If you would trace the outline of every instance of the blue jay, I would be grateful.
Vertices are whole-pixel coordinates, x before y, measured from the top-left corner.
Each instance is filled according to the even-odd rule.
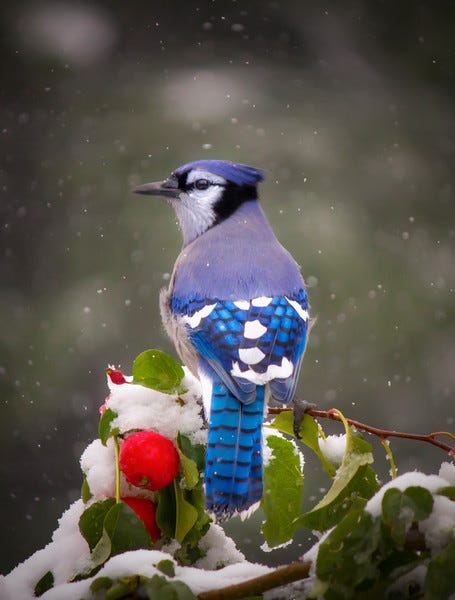
[[[165,181],[145,184],[133,189],[137,193],[163,196],[174,207],[183,237],[183,248],[176,262],[169,287],[161,291],[160,306],[164,325],[181,359],[201,381],[204,407],[208,423],[205,480],[206,502],[208,509],[220,519],[245,511],[260,501],[262,494],[262,424],[268,396],[284,404],[293,399],[305,347],[309,320],[308,303],[303,280],[296,262],[277,240],[258,202],[257,184],[264,179],[263,172],[256,168],[223,160],[199,160],[177,168]]]

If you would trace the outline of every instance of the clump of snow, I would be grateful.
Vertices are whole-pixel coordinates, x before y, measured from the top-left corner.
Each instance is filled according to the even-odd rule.
[[[179,396],[162,393],[140,385],[131,383],[115,384],[110,380],[109,385],[111,392],[106,405],[118,415],[111,423],[112,428],[117,428],[122,434],[131,430],[151,429],[170,439],[175,439],[179,431],[189,437],[193,443],[205,443],[206,439],[200,401],[201,391],[199,381],[184,367],[185,373],[182,385],[187,391]]]
[[[427,519],[419,523],[419,529],[425,536],[426,543],[433,553],[439,552],[450,540],[455,539],[455,502],[444,496],[435,496],[432,513]]]
[[[439,476],[447,481],[450,486],[455,486],[455,464],[447,462],[441,464],[439,472]]]
[[[45,548],[38,551],[16,567],[5,577],[0,580],[0,598],[20,600],[29,600],[34,597],[33,591],[37,582],[49,571],[53,573],[55,585],[66,584],[75,574],[92,568],[89,548],[87,543],[80,533],[78,525],[79,519],[85,507],[82,500],[78,500],[69,507],[59,520],[59,526],[53,535],[52,540]],[[62,595],[62,599],[66,597]]]
[[[319,438],[319,447],[323,455],[328,462],[335,467],[339,467],[341,465],[346,449],[346,434],[342,434],[338,435],[330,435],[325,438]]]
[[[264,553],[268,553],[279,549],[283,549],[292,544],[294,540],[291,537],[291,539],[281,544],[276,545],[272,547],[270,547],[266,540],[260,547],[260,548]]]
[[[87,446],[80,459],[81,468],[85,475],[91,492],[93,495],[101,499],[115,496],[115,460],[113,439],[109,439],[105,447],[100,440],[96,439]]]
[[[207,533],[201,540],[199,544],[200,549],[206,553],[204,557],[198,560],[195,564],[196,568],[214,570],[229,565],[245,561],[245,556],[237,548],[233,540],[226,535],[224,531],[219,525],[212,523]]]
[[[390,481],[386,484],[382,486],[380,490],[366,503],[365,510],[375,517],[379,516],[382,511],[382,500],[385,493],[388,489],[396,488],[403,491],[410,487],[416,486],[425,488],[434,494],[440,489],[449,485],[448,481],[439,476],[433,475],[427,475],[416,471],[406,473]]]
[[[162,560],[174,560],[171,555],[161,551],[153,550],[138,550],[123,553],[110,558],[95,576],[80,581],[67,583],[60,580],[56,581],[54,587],[46,592],[41,596],[41,600],[79,600],[83,598],[89,599],[95,597],[90,591],[90,586],[93,580],[99,577],[107,577],[114,579],[138,574],[147,577],[151,577],[155,574],[164,575],[156,566]],[[175,578],[165,577],[169,580],[179,580],[185,582],[192,590],[196,594],[213,589],[217,589],[242,582],[274,570],[263,565],[242,561],[217,570],[204,570],[194,567],[182,567],[175,563]],[[32,591],[37,580],[48,570],[53,570],[53,565],[49,564],[51,557],[48,549],[50,545],[44,549],[38,552],[7,576],[0,580],[0,598],[19,600],[30,600],[34,597]],[[59,549],[61,553],[60,559],[62,563],[69,559],[65,549],[62,545]],[[58,556],[54,553],[52,558],[57,560]],[[221,552],[223,548],[218,548],[217,552]]]

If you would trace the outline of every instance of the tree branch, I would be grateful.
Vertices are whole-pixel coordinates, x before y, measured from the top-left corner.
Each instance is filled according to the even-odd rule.
[[[402,438],[420,441],[431,444],[447,452],[455,459],[455,446],[451,446],[434,438],[444,436],[455,439],[454,435],[448,432],[441,431],[428,434],[416,434],[382,429],[365,424],[356,420],[347,418],[346,421],[352,426],[358,429],[375,435],[384,440],[390,437]],[[313,417],[321,418],[325,418],[341,422],[337,409],[332,409],[325,411],[309,408],[306,413]],[[268,409],[268,414],[278,414],[285,411],[291,411],[294,409],[288,408],[278,408],[272,407]]]
[[[292,582],[308,578],[311,562],[309,561],[297,561],[285,566],[277,569],[272,572],[241,583],[201,593],[197,596],[199,600],[236,600],[247,597],[259,595],[268,590],[283,586]]]

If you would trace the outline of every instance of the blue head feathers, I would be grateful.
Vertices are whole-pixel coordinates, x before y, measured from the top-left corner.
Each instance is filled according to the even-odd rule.
[[[238,185],[256,186],[256,184],[264,179],[264,174],[262,170],[246,165],[224,160],[203,159],[186,164],[178,168],[174,173],[178,178],[186,173],[195,168],[200,168],[208,171]]]

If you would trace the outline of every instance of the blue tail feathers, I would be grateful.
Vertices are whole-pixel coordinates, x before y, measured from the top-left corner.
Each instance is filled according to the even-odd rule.
[[[205,477],[207,507],[220,517],[230,515],[236,511],[243,511],[260,500],[262,496],[262,428],[264,405],[264,386],[256,387],[256,398],[251,404],[243,404],[232,394],[217,376],[213,382],[211,409],[209,425]]]

